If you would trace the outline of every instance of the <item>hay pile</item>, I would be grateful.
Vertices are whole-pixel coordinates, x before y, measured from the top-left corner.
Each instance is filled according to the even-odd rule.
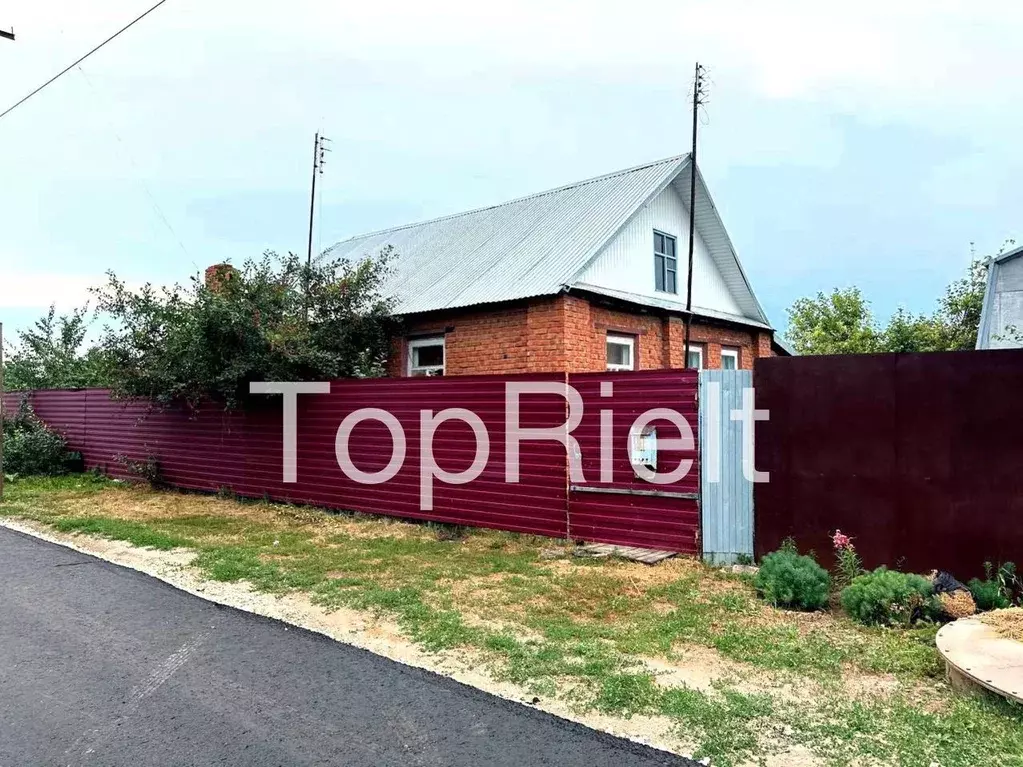
[[[974,615],[977,611],[976,605],[971,593],[966,586],[959,582],[948,572],[933,570],[925,577],[931,582],[935,595],[937,604],[946,619],[953,620]]]
[[[958,590],[948,593],[941,593],[937,595],[938,601],[944,613],[953,620],[974,615],[977,612],[975,603],[969,591],[962,590]]]
[[[985,613],[980,616],[981,620],[992,627],[1000,636],[1017,641],[1023,642],[1023,608],[1008,608]]]

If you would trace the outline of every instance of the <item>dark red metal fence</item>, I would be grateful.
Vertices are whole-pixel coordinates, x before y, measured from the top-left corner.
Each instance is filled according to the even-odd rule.
[[[150,412],[146,404],[112,401],[106,391],[37,391],[30,395],[37,416],[66,437],[69,447],[82,453],[87,468],[99,467],[115,477],[128,477],[121,456],[137,462],[156,457],[165,481],[179,488],[208,491],[226,488],[240,496],[271,499],[387,515],[545,535],[696,552],[697,501],[682,496],[696,488],[697,466],[683,482],[663,487],[636,480],[628,461],[627,432],[635,416],[653,406],[669,407],[685,415],[696,429],[696,373],[691,371],[654,371],[619,374],[568,376],[581,393],[586,413],[575,434],[579,441],[587,485],[599,484],[599,409],[613,409],[614,481],[605,487],[622,490],[649,488],[669,495],[573,493],[570,504],[565,448],[553,441],[523,441],[520,452],[520,482],[505,483],[505,387],[508,382],[566,382],[566,375],[485,376],[334,381],[329,394],[298,396],[297,483],[282,482],[282,403],[279,395],[230,414],[210,405],[194,417],[177,410]],[[420,411],[463,407],[479,415],[489,434],[490,458],[480,477],[459,486],[435,480],[432,511],[420,509]],[[343,418],[357,409],[383,408],[395,416],[406,434],[407,454],[400,471],[385,483],[370,485],[357,483],[341,472],[335,454],[335,436]],[[457,473],[472,465],[477,439],[468,424],[454,420],[439,425],[433,438],[433,453],[440,469]],[[348,444],[354,465],[366,473],[383,470],[392,456],[392,440],[387,427],[370,419],[355,426]],[[521,426],[552,427],[565,423],[565,398],[555,394],[529,394],[522,396]],[[661,472],[676,465],[681,454],[665,450]],[[600,397],[600,381],[613,383],[614,397]],[[7,395],[8,409],[23,395]],[[670,430],[663,421],[657,423],[667,436]]]
[[[756,435],[757,469],[770,471],[770,482],[755,485],[756,550],[758,557],[776,548],[786,536],[793,536],[801,548],[813,548],[824,562],[831,563],[830,533],[837,528],[853,536],[867,566],[882,564],[913,571],[946,569],[963,578],[981,573],[983,561],[1023,561],[1023,350],[928,354],[775,358],[757,360],[754,375],[757,408],[770,409],[770,421],[758,423]]]
[[[580,392],[586,407],[583,420],[574,432],[582,452],[585,483],[571,485],[569,511],[572,536],[592,541],[619,543],[693,553],[699,552],[699,512],[696,498],[699,482],[697,393],[698,371],[655,371],[649,373],[571,374],[568,381]],[[627,448],[630,427],[638,416],[655,407],[669,407],[680,413],[692,428],[695,448],[690,451],[658,449],[658,471],[665,473],[675,468],[683,460],[693,460],[692,468],[683,480],[665,485],[655,485],[637,477],[631,466]],[[613,408],[613,483],[600,485],[600,410],[604,408]],[[680,432],[665,421],[656,421],[658,441],[681,438]],[[607,383],[613,384],[613,397],[600,397],[600,386]]]

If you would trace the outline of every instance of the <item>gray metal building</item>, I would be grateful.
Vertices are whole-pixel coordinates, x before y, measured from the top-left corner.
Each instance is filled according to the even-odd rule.
[[[985,296],[976,345],[977,349],[1023,348],[1023,246],[993,258],[990,262]]]

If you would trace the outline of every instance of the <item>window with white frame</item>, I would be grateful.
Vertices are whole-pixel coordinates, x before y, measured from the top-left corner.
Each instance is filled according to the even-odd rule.
[[[676,237],[655,231],[654,236],[655,282],[655,290],[675,294],[678,294],[677,277],[677,266]]]
[[[704,358],[702,346],[692,345],[687,346],[687,362],[686,367],[690,369],[703,369],[704,365],[703,362]]]
[[[445,336],[440,334],[409,339],[408,346],[407,375],[412,376],[443,376],[445,371]]]
[[[737,370],[739,367],[739,349],[735,348],[723,347],[721,353],[721,368],[725,370]]]
[[[607,370],[635,370],[635,337],[623,334],[608,333],[606,341]]]

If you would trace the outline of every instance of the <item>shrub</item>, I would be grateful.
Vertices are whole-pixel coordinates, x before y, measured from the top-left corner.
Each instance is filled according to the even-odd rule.
[[[1009,562],[1001,565],[996,572],[991,562],[984,562],[985,579],[974,578],[969,581],[968,587],[974,599],[978,610],[983,611],[1006,608],[1012,605],[1013,588],[1017,581],[1015,563]]]
[[[875,570],[856,577],[841,593],[841,603],[846,612],[859,622],[869,625],[907,625],[928,607],[933,589],[929,581],[922,576],[897,572],[882,566]]]
[[[132,288],[110,271],[108,285],[92,291],[98,300],[97,310],[110,318],[99,344],[111,390],[119,397],[152,399],[158,407],[180,402],[197,409],[212,399],[232,410],[250,397],[251,381],[311,381],[381,375],[394,328],[391,313],[393,301],[383,293],[392,249],[386,246],[380,254],[350,260],[325,257],[310,262],[293,254],[281,257],[268,251],[261,260],[248,260],[237,269],[225,264],[209,268],[209,281],[195,274],[190,287]]]
[[[789,607],[806,610],[817,610],[827,605],[830,588],[830,576],[813,558],[795,553],[786,548],[764,556],[755,579],[755,586],[765,600],[776,606]]]
[[[795,554],[798,554],[798,548],[794,537],[788,536],[780,543],[779,551]]]
[[[1002,593],[1000,585],[997,581],[974,578],[968,583],[970,591],[979,610],[984,611],[1007,608],[1011,603]]]
[[[142,460],[135,460],[123,454],[118,454],[114,459],[134,481],[146,483],[155,490],[166,486],[159,460],[156,456],[150,455]]]
[[[5,418],[3,425],[4,447],[4,472],[16,475],[50,475],[64,473],[67,469],[67,463],[70,457],[63,438],[46,427],[35,415],[26,400],[13,417]]]

